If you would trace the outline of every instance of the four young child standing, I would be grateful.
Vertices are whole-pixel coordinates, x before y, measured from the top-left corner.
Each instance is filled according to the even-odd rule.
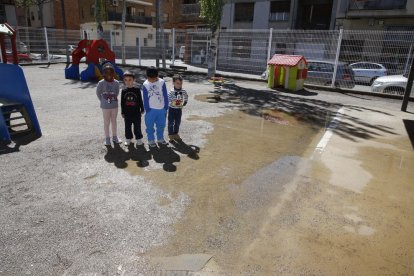
[[[182,87],[183,80],[181,76],[173,76],[173,87],[168,94],[166,84],[164,80],[158,77],[158,70],[154,67],[149,67],[146,72],[147,78],[140,89],[134,86],[134,75],[129,71],[124,72],[124,81],[125,87],[121,93],[121,114],[124,119],[125,125],[125,145],[129,146],[134,135],[137,145],[142,145],[141,116],[145,111],[145,119],[146,131],[148,139],[148,145],[152,148],[158,145],[168,145],[164,138],[164,132],[168,111],[168,133],[170,140],[182,140],[178,134],[181,121],[182,109],[188,102],[188,94]],[[117,126],[116,121],[118,109],[119,82],[114,79],[114,69],[111,63],[106,63],[103,67],[104,79],[99,82],[97,88],[97,94],[103,114],[104,122],[105,145],[109,146],[111,142],[109,131],[110,124],[112,127],[112,139],[115,145],[122,142],[117,135]]]

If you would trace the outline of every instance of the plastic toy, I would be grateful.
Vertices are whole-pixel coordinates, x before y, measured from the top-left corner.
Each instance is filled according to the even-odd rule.
[[[297,91],[303,89],[304,81],[307,76],[307,64],[306,60],[303,56],[295,55],[285,55],[275,54],[268,62],[268,88],[282,87],[289,90],[293,91]]]
[[[37,138],[41,136],[41,131],[23,71],[21,67],[17,65],[18,63],[16,43],[16,31],[6,23],[0,25],[0,42],[2,62],[0,66],[0,140],[8,144],[15,138],[31,134],[31,138]],[[7,64],[5,37],[9,37],[11,41],[13,60],[13,64]]]
[[[65,79],[72,79],[84,81],[98,81],[103,78],[102,73],[102,65],[109,61],[114,67],[115,71],[115,78],[119,79],[123,77],[123,71],[116,66],[115,61],[115,55],[109,48],[107,43],[103,40],[90,40],[84,39],[79,42],[77,47],[72,53],[72,65],[65,69]],[[86,57],[86,62],[88,66],[85,70],[79,73],[79,66],[80,62],[83,57]],[[105,60],[102,64],[100,62],[101,58]]]

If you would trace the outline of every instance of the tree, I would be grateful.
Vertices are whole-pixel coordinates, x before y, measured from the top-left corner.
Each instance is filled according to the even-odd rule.
[[[43,27],[44,26],[43,7],[44,4],[49,2],[52,0],[15,0],[15,2],[16,6],[21,7],[25,9],[25,13],[29,18],[28,9],[32,6],[37,6],[39,10],[39,14],[41,23],[41,27]],[[26,18],[26,22],[28,22],[28,18]]]
[[[104,21],[106,19],[104,3],[103,2],[105,1],[101,0],[95,0],[95,19],[97,23],[97,31],[98,39],[102,39],[103,37],[103,30],[102,21]]]
[[[212,33],[211,38],[210,46],[208,50],[208,77],[214,77],[216,70],[217,49],[218,43],[218,37],[219,33],[217,31],[220,26],[223,8],[224,4],[224,0],[200,0],[200,15],[206,22],[209,26]]]

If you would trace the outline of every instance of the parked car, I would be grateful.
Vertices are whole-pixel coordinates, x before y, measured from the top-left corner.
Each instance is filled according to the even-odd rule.
[[[327,60],[308,60],[308,73],[307,78],[304,82],[317,84],[322,85],[331,85],[335,62]],[[353,88],[355,85],[354,73],[347,63],[339,62],[337,68],[335,84],[336,87],[349,88]]]
[[[373,83],[371,87],[371,91],[374,92],[385,93],[403,95],[405,91],[407,85],[407,81],[408,81],[407,75],[389,75],[391,76],[386,76],[377,78]]]
[[[386,76],[387,74],[387,69],[382,65],[377,63],[361,62],[356,62],[358,63],[353,63],[349,65],[352,69],[354,73],[356,82],[368,83],[372,85],[375,79],[379,77]]]
[[[24,53],[19,53],[17,54],[18,58],[18,62],[21,63],[31,63],[32,61],[32,59],[28,54]],[[8,64],[9,63],[13,63],[13,56],[11,52],[6,52],[6,56]]]

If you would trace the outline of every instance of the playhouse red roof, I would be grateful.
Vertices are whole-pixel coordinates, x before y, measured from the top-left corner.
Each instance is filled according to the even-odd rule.
[[[303,59],[306,63],[306,61],[303,56],[297,55],[289,55],[275,54],[268,62],[267,64],[270,65],[276,65],[291,66],[295,66]]]

